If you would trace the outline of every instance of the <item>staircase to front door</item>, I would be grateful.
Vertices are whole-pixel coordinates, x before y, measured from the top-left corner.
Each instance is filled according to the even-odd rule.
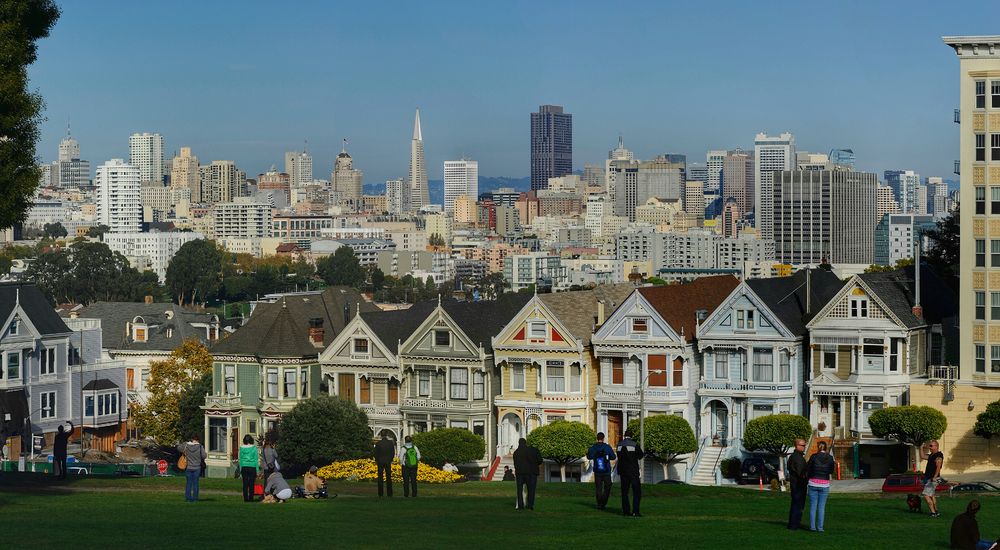
[[[709,445],[705,447],[699,460],[698,466],[691,479],[690,484],[694,485],[705,486],[715,485],[716,481],[715,471],[718,467],[718,463],[721,455],[725,449],[724,447]]]

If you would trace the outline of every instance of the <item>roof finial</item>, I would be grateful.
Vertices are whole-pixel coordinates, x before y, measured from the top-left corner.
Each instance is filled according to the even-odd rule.
[[[15,305],[18,306],[19,306],[19,286],[15,288],[16,295],[15,296]]]
[[[346,137],[342,139],[342,153],[346,153],[346,145],[348,144],[348,140]]]
[[[360,301],[356,303],[356,315],[360,315]]]
[[[441,295],[442,294],[438,293],[438,307],[442,306],[441,305]]]

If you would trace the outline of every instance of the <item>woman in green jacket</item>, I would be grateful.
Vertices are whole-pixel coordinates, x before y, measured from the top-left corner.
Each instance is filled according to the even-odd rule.
[[[243,444],[240,448],[239,457],[239,462],[243,483],[243,496],[245,502],[254,502],[254,484],[259,468],[259,462],[258,449],[252,436],[248,434],[243,437]]]

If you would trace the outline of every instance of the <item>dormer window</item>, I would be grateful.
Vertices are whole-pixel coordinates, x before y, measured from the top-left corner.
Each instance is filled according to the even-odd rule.
[[[8,329],[8,335],[14,336],[18,335],[19,329],[19,319],[15,317],[16,318],[12,319]]]
[[[446,330],[435,330],[434,333],[434,345],[437,346],[447,347],[451,345],[450,338],[450,332]]]
[[[755,310],[749,309],[736,309],[736,329],[741,330],[755,330]]]
[[[353,348],[355,354],[367,355],[369,352],[369,341],[364,338],[356,338],[353,342]]]
[[[143,318],[141,317],[137,317],[133,319],[132,326],[132,338],[134,342],[146,342],[148,338],[148,328]]]
[[[648,334],[648,319],[644,317],[640,318],[632,318],[632,327],[631,329],[633,334]]]
[[[850,301],[850,318],[868,318],[868,301],[867,297],[852,297]]]
[[[533,321],[528,324],[529,332],[529,339],[545,339],[546,335],[546,321]]]

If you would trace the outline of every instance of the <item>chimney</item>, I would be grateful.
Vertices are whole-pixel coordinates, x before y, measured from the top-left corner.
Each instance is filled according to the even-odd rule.
[[[151,295],[147,295],[145,296],[144,297],[144,303],[148,305],[154,303],[153,296]]]
[[[599,327],[603,325],[606,320],[605,304],[603,300],[598,300],[597,307],[597,313],[596,326]]]
[[[311,318],[309,321],[309,339],[312,344],[317,347],[323,347],[323,342],[325,333],[323,319],[321,318]]]

